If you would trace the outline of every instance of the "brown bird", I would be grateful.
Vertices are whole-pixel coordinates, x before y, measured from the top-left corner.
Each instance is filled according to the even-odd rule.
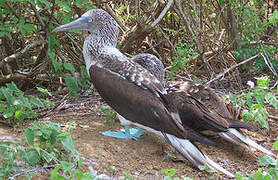
[[[254,150],[255,149],[267,154],[275,157],[274,154],[246,136],[240,131],[241,128],[245,129],[254,130],[258,130],[258,128],[240,121],[234,119],[231,113],[227,108],[224,100],[216,94],[214,90],[208,87],[189,81],[170,81],[166,83],[166,89],[170,97],[169,102],[170,106],[176,106],[181,119],[182,123],[198,132],[210,131],[216,133],[220,136],[228,141],[246,148]],[[162,82],[164,81],[165,71],[163,63],[155,56],[151,54],[141,54],[133,57],[132,60],[136,62],[146,69],[155,76]]]
[[[203,154],[193,143],[196,141],[206,144],[212,144],[212,142],[185,125],[181,120],[175,106],[169,106],[168,101],[169,95],[161,82],[157,78],[144,68],[127,57],[116,48],[116,44],[119,32],[116,21],[105,11],[100,9],[96,9],[88,11],[78,19],[70,23],[56,27],[53,32],[77,29],[91,32],[84,41],[83,50],[86,66],[92,80],[94,86],[100,95],[106,102],[110,106],[128,122],[158,134],[166,138],[172,146],[196,166],[207,164],[211,168],[215,169],[224,173],[231,177],[235,176],[226,170]]]

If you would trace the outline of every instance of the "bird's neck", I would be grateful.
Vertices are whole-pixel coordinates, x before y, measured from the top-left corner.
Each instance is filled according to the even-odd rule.
[[[98,61],[102,60],[99,58],[102,54],[103,53],[103,49],[108,47],[112,48],[116,48],[116,46],[118,35],[118,29],[114,28],[110,28],[110,29],[106,27],[106,28],[99,29],[99,30],[93,33],[92,33],[88,36],[86,38],[83,45],[83,53],[86,65],[87,70],[89,70],[90,66],[97,63],[102,63]]]

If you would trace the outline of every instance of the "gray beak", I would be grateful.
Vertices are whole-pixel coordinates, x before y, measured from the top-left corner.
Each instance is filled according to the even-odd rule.
[[[78,30],[93,31],[94,29],[94,25],[92,21],[92,18],[90,17],[79,17],[81,18],[77,19],[74,21],[67,24],[62,25],[55,28],[52,32],[64,31],[73,30]]]

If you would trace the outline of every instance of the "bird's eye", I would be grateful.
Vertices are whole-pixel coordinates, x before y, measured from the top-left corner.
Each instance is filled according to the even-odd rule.
[[[90,18],[89,17],[88,22],[92,22],[93,20],[94,19]]]

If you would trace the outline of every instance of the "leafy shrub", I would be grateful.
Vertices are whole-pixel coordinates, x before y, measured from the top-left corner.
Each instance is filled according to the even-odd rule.
[[[173,58],[173,61],[171,65],[172,66],[171,70],[172,72],[176,72],[181,69],[183,69],[187,67],[189,61],[194,58],[198,56],[199,55],[194,49],[196,48],[194,44],[192,43],[193,44],[182,43],[181,39],[179,42],[178,40],[178,45],[176,49],[177,50],[177,54],[178,56]]]
[[[105,117],[105,122],[109,122],[111,119],[115,119],[117,115],[117,114],[110,106],[106,105],[102,105],[98,107],[98,111],[102,113],[104,113]]]
[[[74,66],[71,64],[73,63],[65,62],[64,63],[60,61],[52,60],[52,63],[54,68],[53,73],[59,75],[63,74],[63,72],[68,72],[71,74],[66,74],[64,78],[67,86],[69,88],[71,97],[72,96],[76,96],[79,89],[83,89],[85,90],[89,89],[91,84],[90,82],[90,78],[84,65],[81,66],[81,75],[80,77],[76,77],[75,74],[76,71]]]
[[[10,142],[0,142],[0,148],[1,156],[6,160],[0,163],[0,178],[2,178],[19,172],[19,168],[15,162],[20,159],[25,163],[32,167],[38,164],[54,164],[54,169],[51,174],[51,179],[72,179],[74,176],[78,179],[86,178],[84,179],[92,179],[92,175],[88,173],[84,173],[77,170],[77,166],[81,166],[82,162],[78,155],[78,153],[76,150],[75,143],[69,132],[65,132],[61,131],[59,124],[47,121],[43,122],[35,122],[31,127],[27,128],[24,132],[24,142],[17,144]],[[62,175],[58,173],[61,169],[63,173]]]
[[[238,98],[233,94],[231,92],[229,96],[231,101],[235,104],[239,104],[245,108],[242,112],[241,114],[244,122],[248,122],[254,120],[260,124],[263,128],[269,129],[269,126],[267,121],[265,120],[268,118],[269,114],[265,108],[265,104],[269,104],[278,109],[278,101],[274,94],[270,93],[272,92],[267,91],[269,87],[269,83],[270,79],[267,77],[260,77],[262,78],[257,78],[257,83],[258,87],[250,90],[249,91],[248,93],[242,93]]]
[[[263,165],[262,166],[266,167],[266,170],[264,171],[260,168],[254,173],[248,177],[244,176],[240,173],[236,173],[236,179],[239,180],[274,180],[278,179],[278,160],[277,158],[275,159],[267,155],[264,156],[259,158],[259,162]],[[278,150],[278,137],[276,141],[273,145],[274,150]]]
[[[53,104],[47,99],[43,99],[30,95],[25,96],[23,92],[19,89],[17,87],[14,83],[8,83],[5,88],[4,86],[0,87],[0,102],[1,100],[0,108],[0,112],[4,113],[3,114],[3,117],[8,120],[9,123],[13,123],[19,121],[21,121],[27,118],[32,118],[37,117],[38,114],[36,113],[35,109],[41,109],[47,107],[53,106]],[[39,91],[50,96],[52,95],[48,91],[41,88],[38,88],[38,92]]]

